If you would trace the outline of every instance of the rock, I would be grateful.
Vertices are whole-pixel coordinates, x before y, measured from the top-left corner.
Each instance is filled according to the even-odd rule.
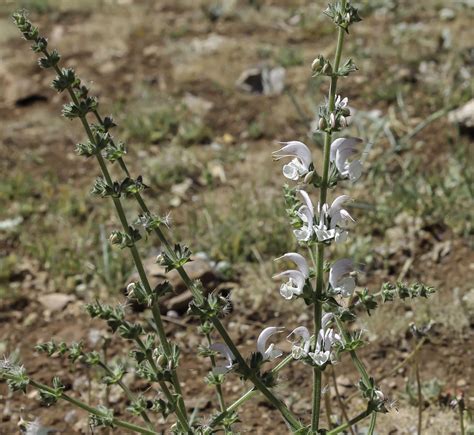
[[[468,134],[472,136],[474,135],[474,99],[472,99],[462,106],[450,112],[448,116],[449,121],[458,125],[461,131],[461,133]]]
[[[23,222],[23,216],[19,216],[11,219],[7,219],[0,221],[0,230],[1,230],[5,231],[14,229]]]
[[[7,69],[5,62],[4,64],[0,63],[0,88],[3,94],[0,94],[0,99],[3,99],[7,105],[26,106],[41,101],[47,101],[47,97],[45,93],[45,87],[41,84],[38,76],[29,76],[23,77],[17,73],[21,66],[16,64],[14,68]]]
[[[38,313],[33,311],[27,315],[23,322],[23,325],[26,327],[32,326],[38,320],[39,316],[39,314]]]
[[[336,382],[338,387],[339,394],[344,397],[349,391],[351,389],[355,386],[354,385],[348,377],[341,375],[336,378]]]
[[[172,193],[180,197],[184,197],[186,193],[192,185],[193,183],[192,179],[188,178],[187,177],[184,181],[171,187],[171,193]]]
[[[88,341],[92,347],[95,347],[99,342],[101,338],[106,334],[103,333],[105,332],[95,328],[93,328],[89,330],[88,337]]]
[[[69,424],[73,424],[77,422],[78,420],[77,410],[71,410],[67,412],[64,417],[64,421]]]
[[[218,180],[222,183],[225,183],[227,179],[226,178],[225,170],[221,162],[219,161],[213,160],[215,161],[210,161],[207,166],[209,173],[212,177],[214,179]]]
[[[193,38],[190,44],[191,51],[195,54],[199,54],[204,55],[212,54],[218,51],[223,45],[227,40],[226,38],[220,35],[212,33],[207,38],[201,39],[197,38]]]
[[[186,106],[190,111],[199,116],[204,116],[212,109],[214,105],[212,102],[188,93],[187,92],[183,99],[183,101]]]
[[[286,70],[282,67],[271,68],[264,66],[263,67],[251,68],[242,72],[236,83],[237,88],[250,93],[262,94],[271,96],[280,94],[283,92],[286,73]]]
[[[75,296],[61,293],[49,293],[51,294],[42,295],[38,297],[38,301],[48,310],[51,312],[60,311],[64,309],[69,303],[75,300]]]
[[[454,10],[449,8],[442,8],[439,13],[440,19],[445,21],[449,21],[453,20],[456,16],[456,14]]]

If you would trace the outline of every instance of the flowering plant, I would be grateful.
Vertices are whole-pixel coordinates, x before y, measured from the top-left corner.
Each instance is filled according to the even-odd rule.
[[[85,307],[89,315],[105,321],[113,333],[132,344],[129,354],[134,373],[150,387],[133,393],[124,381],[126,370],[123,365],[111,365],[96,351],[87,351],[81,343],[57,343],[52,341],[38,345],[36,349],[47,354],[65,356],[74,364],[80,362],[103,370],[103,383],[120,387],[130,403],[127,409],[134,422],[117,418],[112,410],[104,405],[93,406],[69,395],[60,378],[54,377],[51,385],[41,384],[28,375],[26,368],[12,358],[4,358],[0,363],[0,375],[13,390],[26,392],[29,387],[37,389],[43,402],[49,405],[64,400],[88,412],[91,426],[116,427],[144,434],[159,434],[155,415],[160,413],[172,433],[212,434],[221,431],[233,433],[239,420],[238,407],[257,394],[262,394],[280,413],[290,432],[301,434],[337,434],[370,416],[369,434],[374,432],[377,414],[388,410],[388,401],[357,355],[357,351],[363,344],[360,333],[349,333],[347,324],[356,317],[355,307],[361,303],[369,312],[377,307],[377,295],[385,302],[400,296],[427,296],[434,290],[421,284],[410,286],[385,284],[379,294],[370,294],[366,291],[355,294],[357,266],[351,259],[344,258],[325,263],[327,250],[334,243],[345,243],[355,221],[347,209],[350,204],[350,196],[340,195],[328,200],[329,191],[345,179],[355,182],[362,175],[362,162],[357,158],[362,140],[352,137],[332,137],[348,125],[351,116],[347,98],[336,95],[338,79],[358,70],[351,58],[341,64],[343,44],[350,27],[360,20],[357,10],[348,0],[335,0],[324,12],[335,24],[338,34],[335,57],[333,63],[320,54],[312,64],[313,76],[327,76],[330,80],[328,100],[319,110],[318,128],[325,135],[321,172],[317,172],[310,148],[300,141],[283,142],[281,148],[273,153],[274,160],[291,158],[283,167],[283,175],[297,185],[285,189],[293,233],[301,248],[308,252],[311,266],[301,253],[289,252],[277,258],[279,263],[290,262],[297,267],[274,275],[281,280],[280,293],[285,300],[302,299],[312,311],[314,323],[311,330],[305,325],[298,326],[287,336],[292,345],[291,353],[270,369],[268,364],[282,357],[284,353],[270,340],[285,329],[273,326],[265,327],[258,338],[255,352],[246,358],[232,340],[221,319],[229,307],[229,299],[217,293],[205,294],[201,283],[190,278],[184,266],[191,260],[191,250],[184,245],[171,243],[168,236],[169,218],[150,211],[142,195],[147,186],[141,176],[132,176],[125,162],[126,150],[124,144],[115,140],[111,132],[116,125],[112,117],[101,115],[98,101],[72,68],[61,68],[59,52],[49,49],[48,42],[22,11],[13,15],[14,21],[26,40],[31,41],[33,51],[41,55],[39,66],[54,70],[56,77],[52,83],[54,90],[69,95],[71,101],[63,106],[63,117],[80,121],[88,138],[76,146],[77,155],[97,160],[102,175],[94,183],[92,193],[102,198],[111,198],[122,228],[111,232],[110,243],[130,252],[140,280],[127,286],[127,299],[144,305],[152,312],[153,328],[128,321],[124,305],[111,306],[98,301]],[[152,289],[137,248],[143,233],[156,235],[163,248],[157,261],[168,271],[176,270],[194,298],[188,312],[199,319],[201,332],[208,342],[199,352],[210,360],[211,370],[205,381],[215,387],[219,410],[208,419],[197,420],[189,414],[178,374],[180,350],[166,334],[160,309],[160,298],[174,289],[168,281]],[[327,367],[336,363],[347,352],[360,374],[359,390],[368,403],[364,411],[336,427],[323,428],[320,422],[322,386],[322,374]],[[311,366],[313,374],[312,413],[310,422],[305,422],[293,413],[275,391],[279,372],[293,361]],[[251,384],[251,388],[233,403],[227,403],[221,386],[232,372]],[[131,198],[138,202],[141,212],[132,223],[125,212],[125,200]],[[113,180],[108,166],[116,162],[123,174],[121,179]],[[316,209],[309,192],[312,187],[320,190]],[[221,342],[213,340],[219,334]],[[135,423],[135,417],[143,422]]]

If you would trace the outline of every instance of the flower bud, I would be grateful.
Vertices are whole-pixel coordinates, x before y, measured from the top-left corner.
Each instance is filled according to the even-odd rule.
[[[383,402],[385,399],[385,397],[381,390],[375,390],[375,394],[377,397],[379,401]]]
[[[318,72],[320,70],[321,66],[321,59],[318,57],[319,58],[315,58],[312,63],[311,68],[313,72]]]
[[[134,291],[136,287],[136,285],[133,281],[132,283],[128,284],[127,289],[127,296],[129,297],[133,297]]]
[[[112,244],[116,244],[120,243],[120,237],[118,233],[117,232],[113,232],[110,236],[109,238],[109,242]]]
[[[324,130],[327,128],[327,123],[325,119],[326,118],[320,118],[319,121],[319,129],[323,131]]]
[[[344,116],[340,116],[338,119],[339,125],[342,129],[343,128],[347,127],[347,121],[345,117]]]
[[[336,125],[336,120],[333,112],[332,114],[331,112],[330,117],[330,125],[332,129],[334,129]]]
[[[310,184],[312,181],[314,175],[314,171],[311,171],[307,173],[304,178],[304,183],[306,184]]]
[[[162,353],[157,359],[157,363],[159,367],[164,368],[166,367],[166,362],[167,364],[166,358]]]

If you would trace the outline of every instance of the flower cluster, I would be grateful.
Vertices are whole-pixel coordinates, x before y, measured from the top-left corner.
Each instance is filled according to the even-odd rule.
[[[332,313],[327,313],[322,316],[320,329],[315,344],[314,339],[307,328],[303,326],[298,327],[292,331],[288,338],[292,343],[292,355],[294,359],[306,359],[310,364],[314,364],[318,366],[323,366],[328,363],[335,363],[337,360],[337,354],[336,349],[344,344],[341,337],[334,329],[329,327],[330,322],[334,317]],[[312,347],[314,350],[310,351]]]

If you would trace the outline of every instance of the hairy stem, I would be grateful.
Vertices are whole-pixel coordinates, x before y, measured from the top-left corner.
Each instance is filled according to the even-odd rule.
[[[292,429],[298,429],[302,426],[289,410],[261,381],[258,377],[253,374],[228,334],[219,319],[215,318],[212,321],[221,336],[237,358],[242,368],[249,373],[249,378],[255,386],[271,403],[275,405],[282,415],[285,420]],[[202,302],[204,298],[203,294],[190,278],[183,267],[178,267],[177,271],[187,287],[191,292],[197,303]],[[148,291],[149,285],[148,280],[144,271],[138,252],[134,246],[131,247],[132,253],[139,274],[141,279],[143,274],[143,284]],[[169,343],[166,337],[159,310],[154,315],[155,323],[158,318],[158,321],[156,325],[164,350],[169,349]],[[125,232],[129,233],[128,223],[119,198],[112,198]],[[155,228],[155,232],[162,243],[166,251],[174,257],[173,249],[160,228]],[[101,154],[97,154],[96,156],[107,184],[112,185],[112,181],[104,160]],[[81,116],[81,121],[90,141],[95,144],[94,138],[88,122],[85,116]],[[150,212],[139,192],[134,196],[142,210],[146,213]],[[71,85],[67,89],[71,98],[77,106],[78,100]],[[181,394],[177,405],[181,410],[182,414],[186,417],[186,411]],[[122,158],[118,159],[120,167],[129,177],[130,173]],[[62,76],[62,72],[56,64],[54,68],[58,76]],[[98,111],[93,111],[99,122],[103,123]],[[180,390],[179,381],[173,386],[178,393]],[[45,48],[42,52],[48,58],[50,58],[49,52]],[[173,381],[177,380],[176,372],[173,376]]]
[[[255,386],[269,401],[275,405],[289,425],[294,428],[299,428],[301,425],[284,404],[255,376],[249,376],[249,379]],[[244,359],[223,326],[219,319],[213,317],[212,323],[224,341],[230,348],[242,367],[249,372],[251,371]],[[204,297],[200,290],[195,285],[183,267],[179,267],[176,269],[186,286],[191,292],[198,303],[203,301]],[[160,228],[155,228],[155,232],[162,243],[167,253],[173,258],[174,252],[171,246],[163,232]],[[140,193],[136,193],[135,198],[144,213],[151,213]],[[130,173],[123,159],[119,159],[119,164],[126,174]],[[102,119],[98,112],[94,112],[100,123]]]
[[[420,374],[418,356],[415,360],[415,371],[417,390],[418,412],[418,418],[417,435],[421,435],[422,431],[422,421],[423,403],[422,388]]]
[[[128,430],[147,435],[158,435],[159,433],[153,430],[148,429],[128,422],[113,418],[112,422],[114,425]],[[87,404],[64,393],[61,393],[60,398],[86,411],[99,417],[103,417],[103,412]],[[35,381],[30,378],[29,384],[36,388],[36,389],[48,392],[55,396],[56,390],[48,386]]]
[[[166,334],[159,309],[155,305],[152,309],[153,315],[160,341],[166,354],[169,355],[171,349]],[[152,292],[142,261],[134,243],[130,248],[135,265],[141,281],[150,295]],[[126,233],[129,234],[129,225],[120,199],[113,197],[112,199],[123,228]],[[173,371],[173,384],[176,391],[179,394],[178,405],[185,420],[187,421],[187,415],[185,406],[183,400],[182,392],[176,371]],[[104,159],[99,152],[96,157],[104,177],[109,186],[113,185],[112,180]],[[95,140],[88,122],[86,116],[80,116],[80,120],[91,143],[95,144]],[[75,94],[73,89],[69,86],[67,90],[74,104],[79,105],[79,102]],[[56,64],[54,68],[59,77],[63,74]],[[49,58],[49,52],[44,48],[43,53]],[[186,421],[185,427],[189,427]]]
[[[212,318],[213,325],[229,348],[234,355],[243,372],[246,376],[254,385],[279,411],[292,431],[295,431],[301,428],[301,424],[284,403],[278,398],[272,392],[250,368],[245,361],[220,321],[216,318]]]
[[[376,424],[377,414],[378,413],[374,412],[372,414],[370,423],[369,428],[367,434],[368,435],[373,435],[375,428]]]
[[[146,356],[147,360],[154,371],[157,373],[159,372],[155,362],[141,339],[136,337],[135,341]],[[189,431],[190,429],[188,421],[186,414],[183,413],[182,408],[178,406],[175,411],[177,418],[181,425]],[[167,399],[170,403],[174,403],[174,399],[172,394],[165,382],[161,380],[162,381],[158,381],[160,388],[165,395]]]
[[[215,384],[216,395],[217,397],[221,413],[226,411],[226,407],[225,402],[223,396],[222,386],[219,384]],[[211,354],[210,359],[212,369],[214,369],[216,366],[215,356]],[[212,345],[212,341],[211,337],[209,333],[205,333],[206,337],[208,344],[210,346]]]
[[[335,435],[349,428],[367,417],[371,414],[371,411],[368,409],[358,415],[347,422],[327,432],[326,435]]]
[[[227,408],[226,412],[222,412],[212,420],[209,424],[210,427],[215,427],[225,416],[239,408],[243,404],[258,394],[259,391],[254,387],[248,391],[238,399],[230,405]],[[271,370],[271,373],[276,374],[290,363],[293,359],[291,355],[289,355],[284,359],[276,366]]]
[[[127,397],[130,401],[130,402],[134,402],[136,401],[136,397],[135,396],[130,390],[123,382],[124,381],[118,379],[117,384],[124,392]],[[103,362],[102,361],[98,364],[109,376],[113,377],[114,375],[113,371]],[[147,425],[150,429],[153,429],[153,426],[148,416],[144,410],[140,414],[143,419]]]

